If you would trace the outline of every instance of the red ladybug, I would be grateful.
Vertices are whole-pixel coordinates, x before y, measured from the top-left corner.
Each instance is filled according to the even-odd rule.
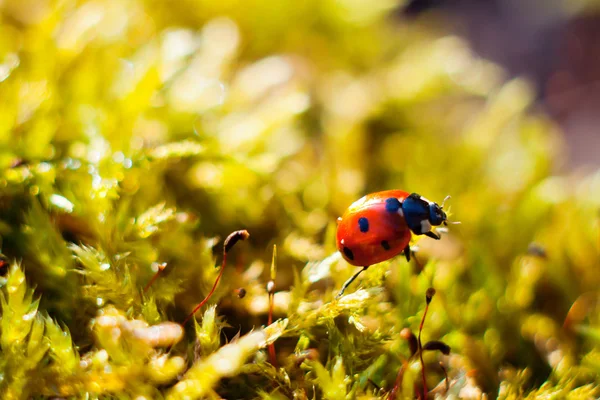
[[[352,204],[338,221],[337,234],[337,247],[347,262],[363,268],[347,281],[338,295],[341,296],[346,288],[357,276],[371,265],[387,260],[403,252],[407,260],[410,260],[410,249],[409,244],[412,234],[428,236],[439,241],[440,236],[431,230],[433,226],[438,226],[447,223],[447,216],[438,204],[430,201],[415,193],[410,194],[400,190],[387,190],[366,195]]]

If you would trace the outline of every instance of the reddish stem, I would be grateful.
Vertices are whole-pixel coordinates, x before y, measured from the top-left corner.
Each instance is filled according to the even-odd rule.
[[[407,366],[407,362],[403,361],[402,365],[399,370],[396,379],[395,384],[393,388],[390,392],[388,396],[388,400],[395,400],[399,389],[403,379],[404,371]]]
[[[145,294],[156,280],[157,279],[164,268],[162,270],[159,266],[159,268],[148,283],[144,288],[143,293]]]
[[[186,318],[183,323],[184,326],[190,318],[203,306],[205,305],[212,295],[216,289],[217,286],[224,271],[226,263],[227,253],[225,253],[224,252],[223,259],[220,271],[215,281],[211,290],[208,294],[193,310]]]
[[[204,305],[205,305],[210,298],[213,294],[223,274],[226,265],[227,253],[234,247],[237,242],[241,240],[245,240],[249,237],[249,233],[245,230],[240,230],[232,233],[225,239],[224,244],[223,257],[220,271],[216,279],[210,292],[194,309],[186,318],[183,323],[184,326],[190,318]]]
[[[426,298],[426,305],[422,319],[419,327],[418,342],[419,356],[422,369],[421,370],[422,375],[423,393],[423,399],[426,400],[428,391],[426,380],[426,376],[425,365],[423,357],[423,351],[421,339],[422,330],[424,326],[425,319],[428,311],[429,305],[435,292],[434,288],[427,289]]]
[[[270,291],[269,296],[269,306],[268,321],[268,325],[271,325],[273,321],[274,299],[274,293]],[[276,368],[278,367],[275,348],[274,343],[272,343],[268,345],[268,350],[271,364]],[[274,286],[273,284],[273,288],[274,290]]]
[[[424,363],[422,347],[421,338],[421,333],[424,323],[425,318],[429,305],[427,303],[424,313],[420,326],[418,338],[419,351],[419,355],[422,368],[421,372],[422,372],[423,394],[423,398],[426,399],[427,393],[428,391],[426,381],[425,363]]]
[[[447,371],[443,363],[443,362],[440,361],[439,364],[444,373],[445,379],[445,392],[446,394],[449,390],[449,380]]]

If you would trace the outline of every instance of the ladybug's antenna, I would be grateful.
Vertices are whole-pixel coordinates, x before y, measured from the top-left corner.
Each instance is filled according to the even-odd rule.
[[[451,225],[457,225],[462,223],[459,221],[448,221],[446,220],[442,223],[446,226],[450,224]],[[443,209],[447,200],[451,199],[451,195],[447,195],[443,200],[441,205],[440,208]]]
[[[459,225],[463,223],[459,221],[446,221],[448,220],[444,221],[444,226],[453,225]],[[445,228],[438,228],[438,231],[442,232],[444,232],[440,230],[442,229],[446,229],[446,233],[448,230]]]
[[[441,206],[439,207],[443,209],[445,204],[447,200],[451,199],[451,196],[449,195],[447,195],[442,202]]]
[[[446,225],[447,227],[448,224],[453,225],[459,225],[462,223],[459,221],[444,221],[444,225]]]

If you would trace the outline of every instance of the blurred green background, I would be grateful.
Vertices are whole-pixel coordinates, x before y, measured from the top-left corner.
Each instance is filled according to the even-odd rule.
[[[425,290],[432,285],[437,290],[423,334],[426,340],[443,340],[453,348],[450,356],[427,355],[428,381],[433,396],[456,398],[597,398],[600,394],[599,307],[600,205],[597,134],[589,129],[594,113],[576,114],[595,100],[580,93],[595,82],[594,68],[581,69],[595,29],[580,29],[580,19],[593,28],[595,4],[582,2],[547,5],[531,2],[528,16],[548,17],[566,37],[577,36],[575,57],[568,42],[564,53],[517,53],[513,58],[497,59],[503,51],[475,52],[471,41],[478,31],[465,29],[470,2],[446,3],[429,9],[428,2],[334,0],[294,2],[250,0],[116,1],[3,0],[0,6],[0,248],[11,268],[4,268],[0,346],[0,388],[4,398],[387,398],[402,364],[409,365],[398,398],[413,398],[421,379],[400,331],[407,327],[416,332],[423,312]],[[399,258],[374,266],[350,288],[347,303],[331,301],[340,286],[356,270],[335,253],[335,220],[355,200],[367,193],[394,188],[418,193],[438,203],[450,193],[451,219],[462,221],[436,242],[426,238],[414,243],[419,266]],[[234,249],[213,302],[220,306],[197,313],[199,324],[184,331],[167,321],[181,322],[213,285],[223,238],[236,229],[247,229],[252,237]],[[268,294],[273,245],[277,245],[275,318],[288,318],[276,335],[278,367],[269,365],[264,344],[255,344],[249,332],[267,323]],[[548,68],[521,70],[513,63],[522,57]],[[446,393],[438,360],[446,365],[451,389]],[[167,266],[147,292],[142,291],[163,262]],[[308,348],[319,351],[315,359],[295,361]],[[504,49],[499,40],[475,44]],[[249,293],[241,300],[233,292],[241,286]],[[230,370],[218,363],[233,359]],[[528,27],[528,19],[514,21]]]

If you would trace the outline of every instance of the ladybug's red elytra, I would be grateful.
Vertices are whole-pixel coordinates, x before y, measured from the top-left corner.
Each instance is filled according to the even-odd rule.
[[[432,226],[447,225],[447,217],[442,206],[428,200],[416,193],[410,193],[399,190],[387,190],[366,195],[352,204],[338,221],[336,244],[344,259],[349,263],[363,268],[346,282],[338,295],[338,298],[358,275],[372,265],[389,259],[403,252],[406,258],[410,261],[410,249],[409,244],[412,234],[423,235],[439,240],[440,236],[432,230]]]

